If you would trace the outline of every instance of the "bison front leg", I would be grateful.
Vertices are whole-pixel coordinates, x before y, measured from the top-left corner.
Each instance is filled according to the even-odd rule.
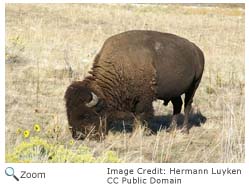
[[[153,117],[154,112],[152,104],[152,100],[151,100],[147,98],[146,99],[142,99],[141,101],[136,104],[135,109],[135,113],[134,111],[137,120],[141,121],[142,122],[147,121]]]
[[[178,97],[174,97],[176,98],[171,99],[171,101],[173,105],[173,116],[172,121],[170,125],[167,129],[166,131],[169,132],[176,129],[177,127],[177,118],[178,114],[180,114],[183,102],[182,104],[182,100],[180,96]],[[167,103],[166,101],[165,103]]]

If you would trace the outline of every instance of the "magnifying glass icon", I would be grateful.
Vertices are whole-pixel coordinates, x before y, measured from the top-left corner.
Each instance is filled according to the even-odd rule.
[[[8,176],[13,176],[18,182],[19,180],[20,179],[16,177],[14,173],[14,169],[11,167],[7,167],[5,170],[5,174]]]

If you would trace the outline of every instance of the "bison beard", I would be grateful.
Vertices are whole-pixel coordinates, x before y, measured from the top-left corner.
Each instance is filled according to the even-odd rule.
[[[193,43],[188,40],[172,34],[150,31],[136,31],[123,32],[107,39],[99,53],[95,57],[92,69],[89,73],[92,74],[81,81],[73,82],[67,89],[65,95],[66,106],[68,121],[74,138],[81,138],[83,139],[91,134],[98,136],[102,136],[107,133],[106,125],[119,120],[131,120],[135,117],[141,120],[147,120],[153,116],[153,111],[152,102],[157,99],[163,100],[166,106],[170,100],[173,105],[173,116],[171,124],[167,131],[175,129],[177,115],[181,113],[182,103],[181,95],[185,93],[184,106],[184,110],[185,114],[182,132],[188,133],[190,128],[188,120],[194,95],[201,80],[204,68],[204,56],[201,50]]]

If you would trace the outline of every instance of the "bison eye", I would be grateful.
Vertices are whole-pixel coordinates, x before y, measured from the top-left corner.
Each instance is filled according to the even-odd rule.
[[[86,119],[90,118],[90,115],[88,114],[82,114],[81,113],[80,118]]]

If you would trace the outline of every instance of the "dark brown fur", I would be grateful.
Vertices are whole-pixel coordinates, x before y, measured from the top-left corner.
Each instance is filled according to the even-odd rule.
[[[181,95],[185,93],[185,118],[183,131],[188,132],[189,128],[188,123],[188,117],[193,97],[201,79],[204,68],[204,57],[202,51],[194,44],[187,40],[172,34],[149,31],[128,31],[111,37],[106,40],[100,52],[95,58],[90,76],[86,77],[83,81],[74,82],[68,88],[65,95],[67,113],[69,124],[76,131],[82,131],[87,127],[94,127],[99,130],[99,125],[104,119],[108,122],[118,119],[130,119],[135,116],[141,119],[145,120],[149,118],[153,115],[153,109],[152,104],[153,100],[159,99],[164,100],[165,106],[170,101],[173,103],[174,111],[173,121],[169,129],[175,128],[175,118],[181,111],[182,102]],[[91,91],[100,99],[95,107],[88,107],[84,105],[92,99]]]

